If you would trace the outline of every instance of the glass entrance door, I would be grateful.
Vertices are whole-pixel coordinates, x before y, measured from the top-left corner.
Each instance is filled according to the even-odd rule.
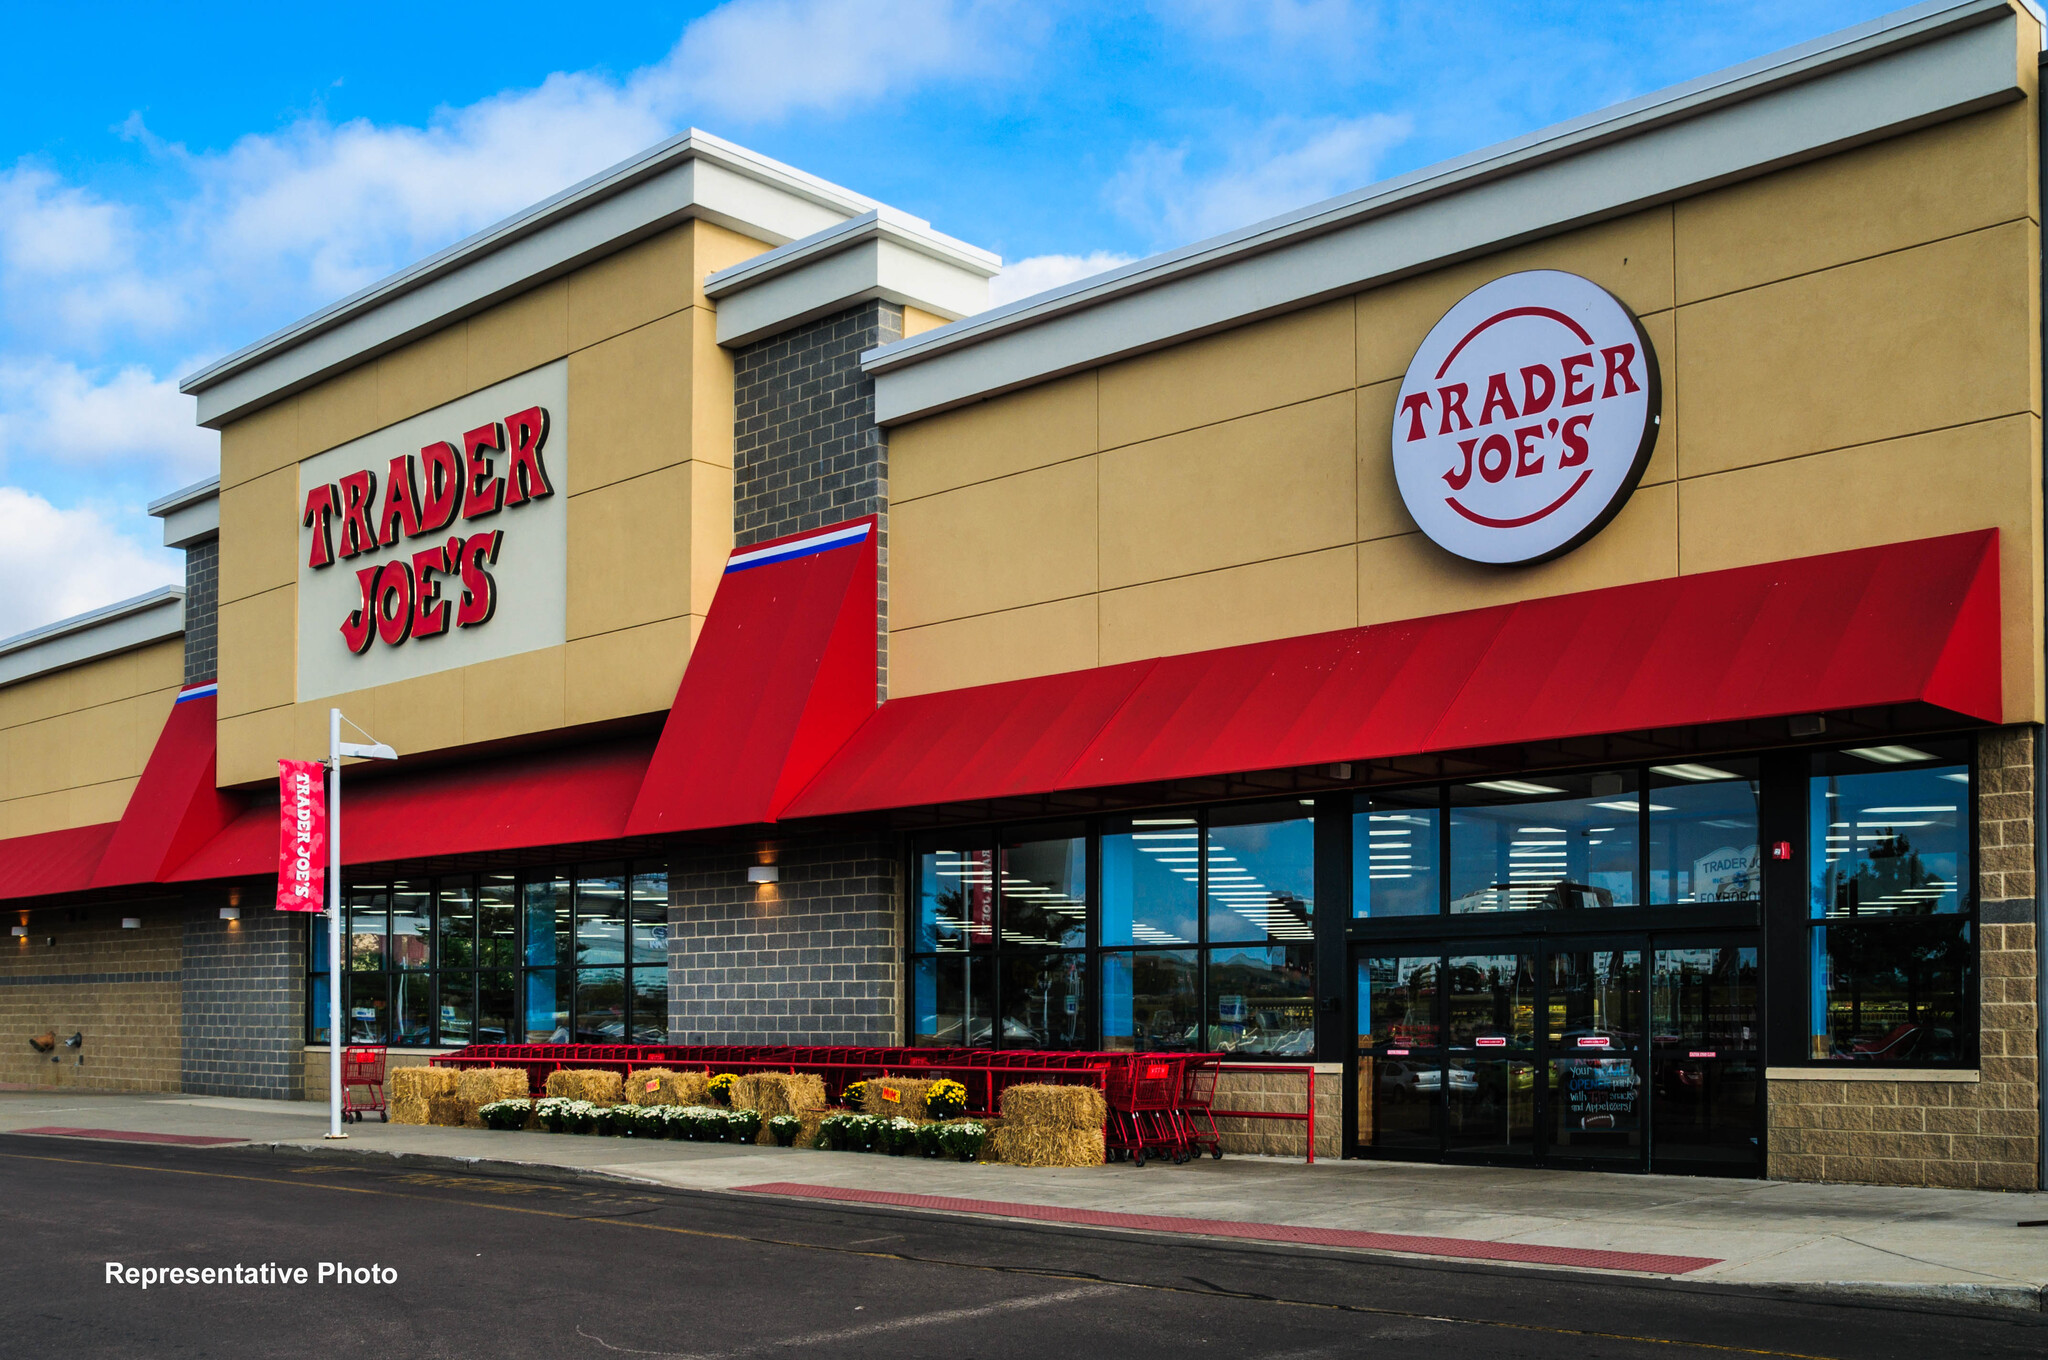
[[[1499,942],[1363,951],[1357,961],[1356,1150],[1365,1155],[1621,1170],[1649,1169],[1760,1175],[1760,1031],[1754,938],[1671,936]]]

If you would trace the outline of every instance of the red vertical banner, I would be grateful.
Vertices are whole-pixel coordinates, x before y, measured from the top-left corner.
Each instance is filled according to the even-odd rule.
[[[317,761],[280,760],[280,837],[277,908],[282,911],[319,912],[322,908],[327,839],[327,811],[324,782],[325,766]]]

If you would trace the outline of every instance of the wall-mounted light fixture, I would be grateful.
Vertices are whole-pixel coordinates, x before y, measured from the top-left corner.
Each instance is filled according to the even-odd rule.
[[[239,907],[241,903],[242,891],[239,887],[230,887],[228,894],[228,903],[230,907]]]
[[[236,906],[226,906],[219,909],[219,918],[227,921],[238,921],[241,915],[240,908]]]
[[[121,929],[139,929],[142,923],[140,918],[132,917],[124,917],[121,921]]]
[[[749,866],[746,877],[751,884],[773,884],[778,882],[779,878],[778,866],[770,864]]]

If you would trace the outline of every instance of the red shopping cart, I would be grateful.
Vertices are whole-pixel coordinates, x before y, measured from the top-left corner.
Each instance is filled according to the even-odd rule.
[[[1213,1108],[1221,1065],[1217,1060],[1191,1058],[1186,1061],[1178,1116],[1186,1132],[1190,1156],[1197,1156],[1201,1150],[1207,1150],[1213,1159],[1220,1159],[1223,1154]]]
[[[1181,1116],[1184,1058],[1162,1055],[1132,1055],[1110,1066],[1105,1073],[1105,1096],[1111,1111],[1107,1147],[1111,1160],[1128,1159],[1141,1168],[1149,1156],[1165,1154],[1177,1165],[1191,1158],[1192,1128]]]
[[[360,1123],[365,1113],[374,1111],[380,1115],[380,1121],[388,1123],[389,1117],[384,1088],[388,1052],[384,1046],[360,1046],[345,1048],[341,1064],[342,1110],[344,1120]]]

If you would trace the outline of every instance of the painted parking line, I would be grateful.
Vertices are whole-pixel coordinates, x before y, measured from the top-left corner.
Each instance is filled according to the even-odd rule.
[[[203,1136],[56,1126],[43,1126],[0,1131],[15,1134],[51,1136],[140,1143],[189,1146],[216,1146],[248,1142],[246,1138],[234,1137]]]
[[[1154,1232],[1171,1232],[1303,1245],[1328,1246],[1455,1258],[1676,1275],[1721,1263],[1719,1258],[1619,1251],[1265,1223],[1125,1213],[931,1195],[783,1182],[734,1187],[740,1192],[885,1205]]]

